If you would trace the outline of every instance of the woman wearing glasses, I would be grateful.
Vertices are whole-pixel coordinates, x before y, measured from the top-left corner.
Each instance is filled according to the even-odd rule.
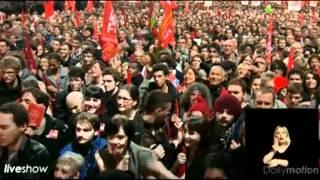
[[[124,115],[130,119],[130,120],[134,120],[138,110],[139,102],[139,90],[136,86],[132,85],[124,85],[120,87],[119,92],[117,98],[117,104],[118,110],[120,113],[120,114]]]

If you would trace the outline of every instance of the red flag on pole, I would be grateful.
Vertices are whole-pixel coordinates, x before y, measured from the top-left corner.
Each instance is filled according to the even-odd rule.
[[[45,17],[47,19],[49,19],[54,13],[54,0],[50,1],[52,0],[48,1],[45,1],[43,5],[44,5]]]
[[[92,13],[94,5],[94,2],[92,0],[88,0],[86,8],[87,13]]]
[[[93,25],[93,39],[97,41],[99,40],[98,24],[96,21],[97,20],[94,20]]]
[[[81,18],[80,13],[79,11],[76,11],[74,22],[75,25],[78,30],[80,27]]]
[[[132,75],[129,69],[127,71],[127,85],[131,85],[132,83]]]
[[[164,16],[160,28],[158,36],[159,40],[159,43],[161,47],[166,48],[168,47],[168,44],[172,44],[175,42],[173,24],[173,16],[172,9],[170,4],[166,3],[164,9]]]
[[[289,53],[288,61],[287,68],[287,72],[289,72],[293,67],[294,60],[293,53],[293,49],[291,46]]]
[[[24,39],[25,46],[24,50],[24,54],[27,61],[27,66],[30,71],[34,69],[36,69],[36,63],[31,47],[31,43],[30,36],[29,34],[25,34]]]
[[[118,52],[118,41],[117,34],[116,21],[116,17],[112,6],[112,2],[110,1],[106,1],[105,4],[104,10],[103,25],[101,34],[100,39],[100,43],[102,50],[102,59],[107,62],[108,61]]]
[[[272,53],[271,55],[272,49],[272,39],[273,29],[273,25],[274,17],[272,16],[269,23],[268,30],[268,40],[266,56],[266,60],[269,65],[271,62]]]
[[[67,0],[68,10],[70,8],[72,12],[76,11],[76,1],[74,0]]]
[[[22,27],[24,27],[26,20],[25,14],[23,9],[22,11],[21,14],[21,19]]]

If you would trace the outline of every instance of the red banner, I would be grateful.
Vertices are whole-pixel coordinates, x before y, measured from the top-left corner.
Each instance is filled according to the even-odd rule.
[[[48,1],[45,1],[43,5],[44,5],[45,17],[47,19],[49,19],[54,13],[54,0],[50,1],[52,0]]]
[[[164,16],[160,28],[158,36],[160,45],[161,47],[166,48],[168,47],[168,44],[173,44],[175,41],[174,36],[173,19],[173,14],[171,4],[167,3],[165,5],[164,12]]]
[[[272,40],[273,28],[273,24],[274,18],[272,15],[271,17],[268,28],[268,40],[266,56],[266,60],[269,65],[271,63],[272,53]]]
[[[94,2],[92,0],[88,0],[86,8],[86,12],[88,13],[92,13],[94,5]]]
[[[288,61],[287,68],[287,72],[289,72],[293,67],[294,60],[293,53],[293,49],[291,46],[289,53]]]
[[[117,34],[116,17],[112,6],[112,2],[110,1],[106,1],[104,9],[103,25],[101,34],[100,39],[100,43],[102,50],[102,59],[106,62],[110,60],[118,51],[118,41]]]

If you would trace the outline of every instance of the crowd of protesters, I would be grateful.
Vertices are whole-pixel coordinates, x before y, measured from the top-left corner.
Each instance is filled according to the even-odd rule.
[[[149,25],[150,14],[150,2],[135,3],[115,1],[113,5],[117,19],[117,32],[119,44],[119,52],[112,58],[107,61],[101,59],[101,49],[97,36],[102,26],[103,5],[96,2],[93,14],[80,11],[80,24],[75,25],[75,13],[70,10],[56,10],[53,16],[46,20],[40,12],[26,11],[22,20],[22,14],[6,14],[6,18],[1,22],[0,55],[0,168],[4,168],[9,164],[13,166],[22,166],[27,165],[48,167],[47,173],[3,173],[1,169],[0,177],[19,177],[41,178],[45,177],[66,178],[110,178],[114,177],[128,179],[136,178],[197,179],[205,178],[238,179],[245,179],[245,110],[253,108],[318,108],[320,101],[320,30],[318,12],[306,5],[300,12],[289,11],[284,7],[273,4],[273,13],[264,12],[265,3],[256,7],[244,6],[237,2],[227,2],[213,1],[212,7],[204,7],[203,3],[189,2],[189,11],[185,11],[185,2],[178,2],[174,14],[175,43],[167,48],[160,48]],[[45,107],[45,114],[39,126],[28,123],[28,110],[32,103]],[[31,37],[32,54],[36,62],[36,68],[31,69],[24,50],[25,33]],[[268,25],[273,14],[275,16],[272,31],[272,51],[271,62],[267,61],[266,54],[268,47]],[[163,10],[158,2],[153,2],[155,11],[154,16],[156,24],[160,26],[163,16]],[[293,58],[293,68],[288,68],[289,58]]]

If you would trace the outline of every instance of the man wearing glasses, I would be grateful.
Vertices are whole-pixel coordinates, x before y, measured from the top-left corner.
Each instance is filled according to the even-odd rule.
[[[5,104],[3,103],[11,102],[17,100],[20,94],[21,88],[21,81],[17,74],[21,71],[21,66],[18,59],[15,57],[11,56],[7,56],[2,59],[0,66],[1,68],[0,74],[1,74],[0,80],[1,78],[0,85],[0,105]]]

